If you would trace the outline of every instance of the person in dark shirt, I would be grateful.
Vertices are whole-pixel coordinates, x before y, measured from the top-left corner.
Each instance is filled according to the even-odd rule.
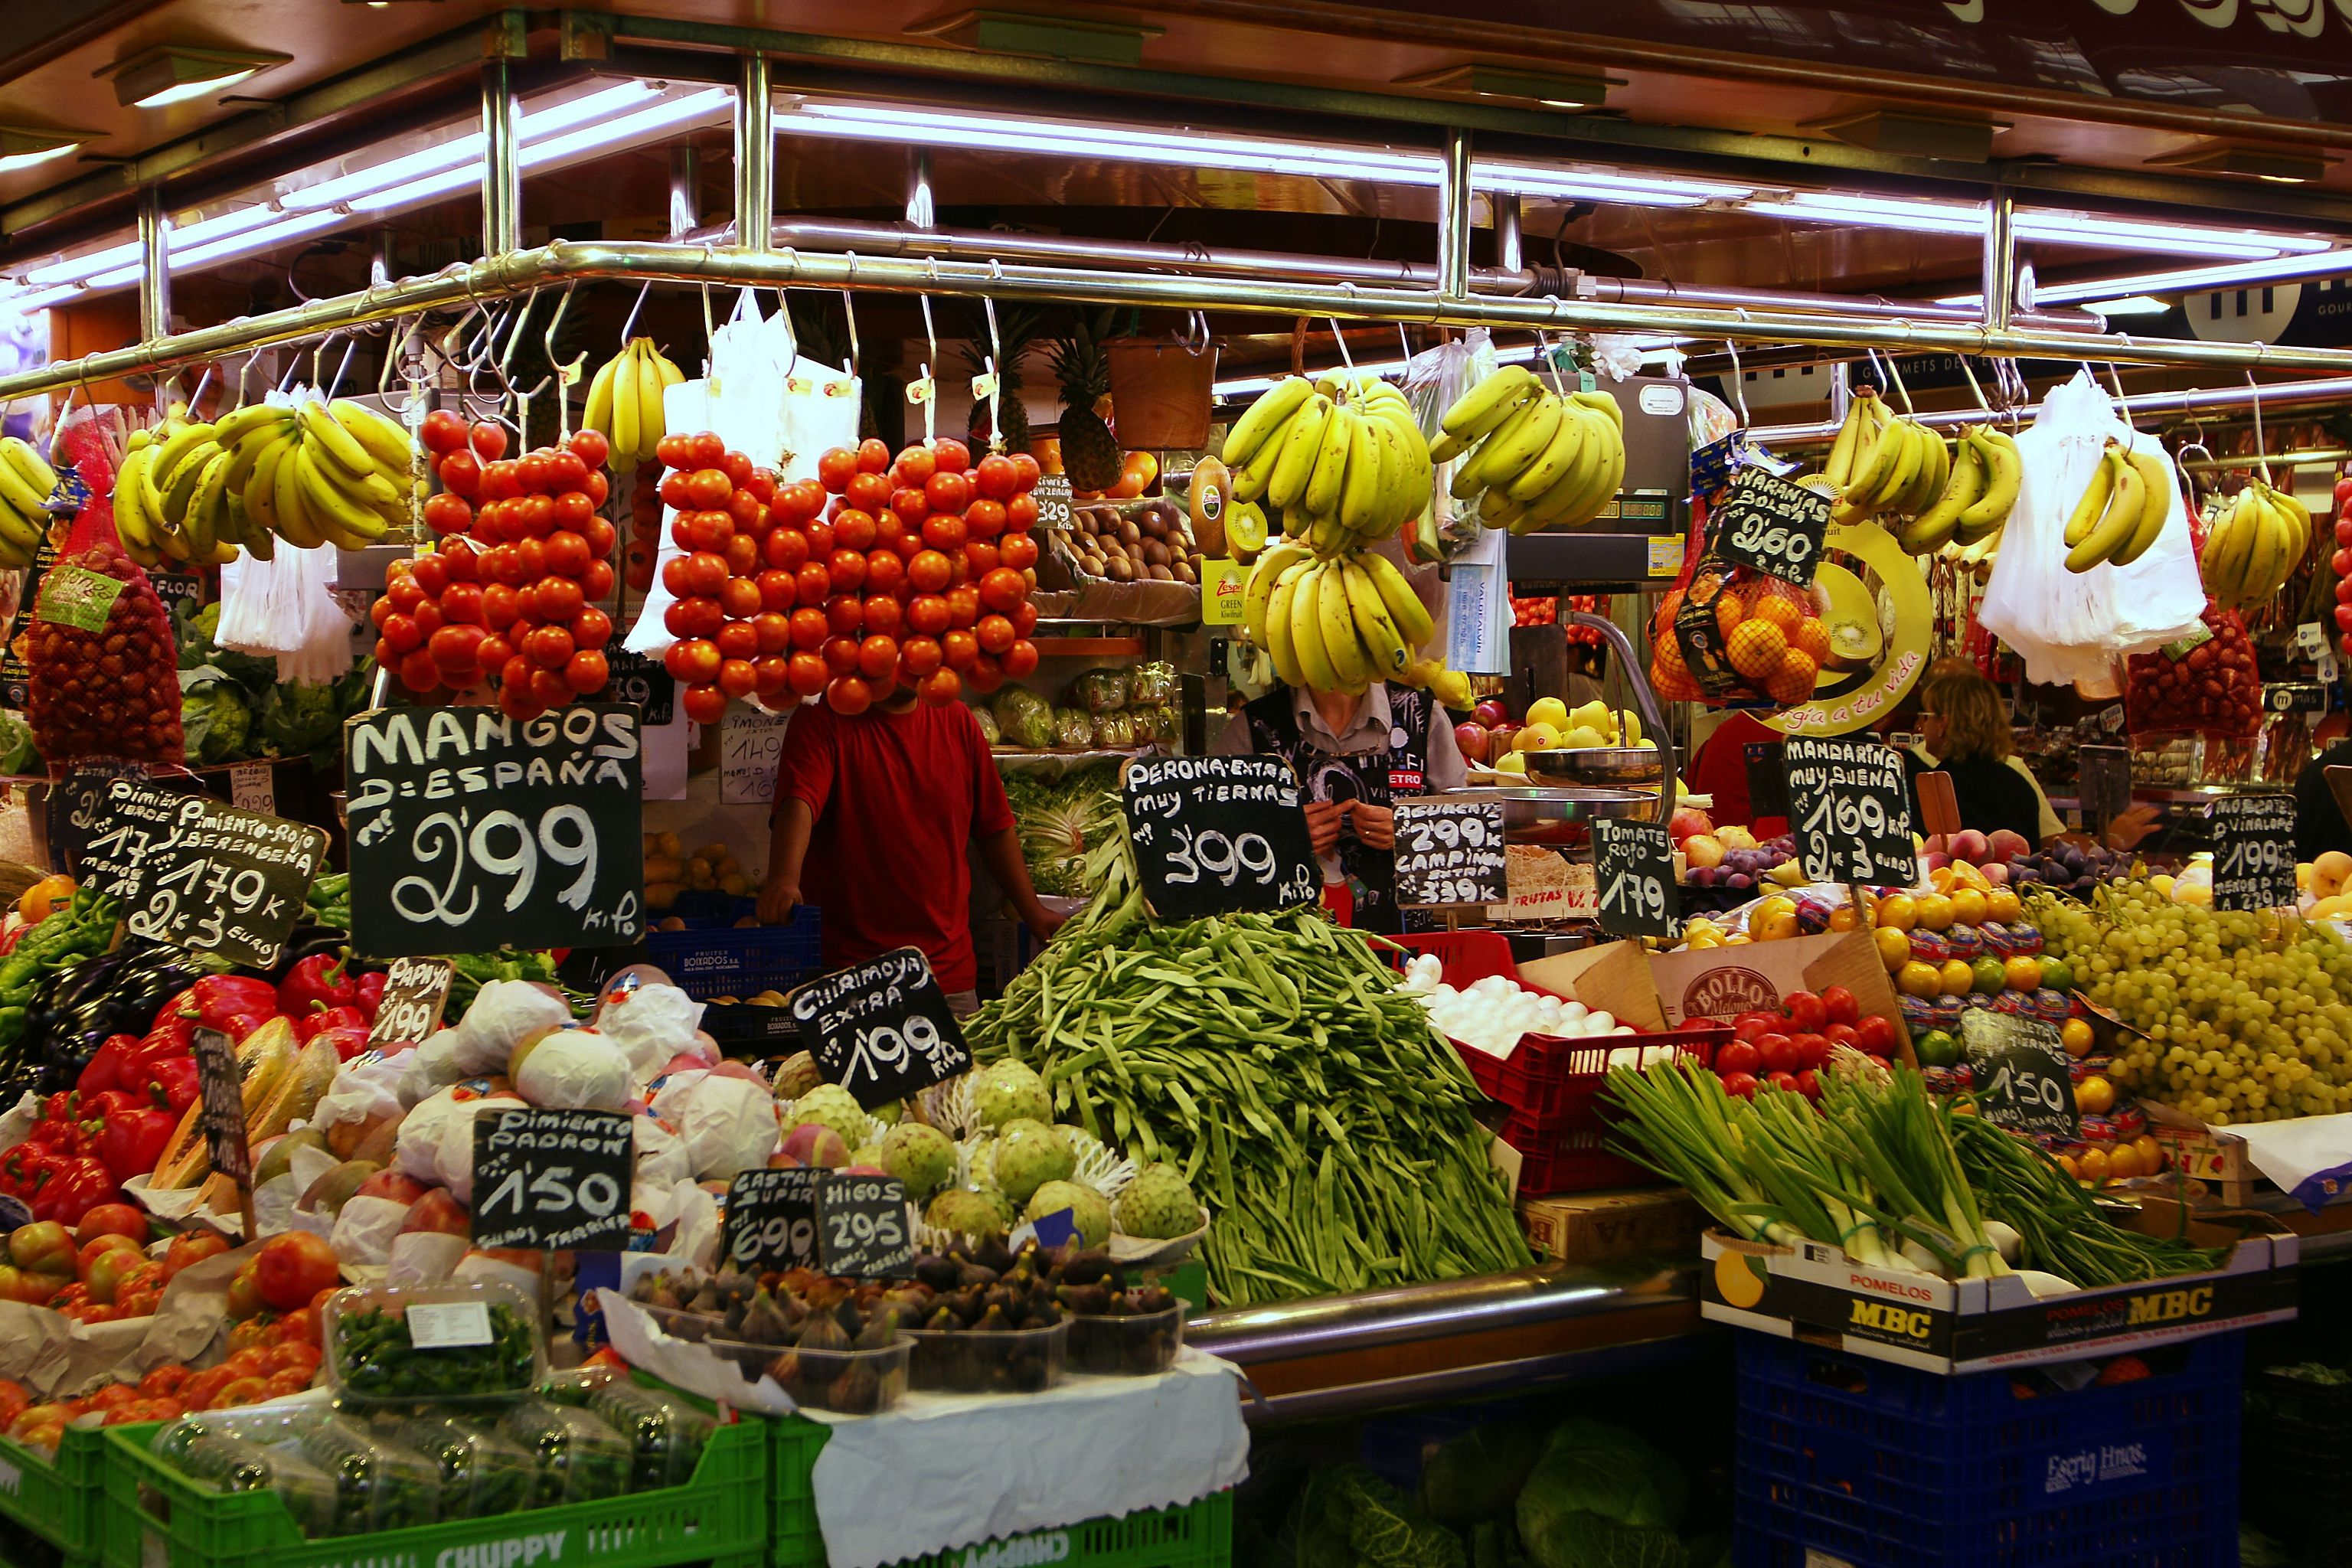
[[[1903,753],[1915,826],[1925,824],[1916,781],[1922,773],[1937,771],[1951,777],[1961,827],[1989,834],[2006,827],[2032,846],[2040,837],[2040,799],[2032,779],[2010,763],[2014,731],[1998,688],[1978,671],[1954,670],[1933,677],[1923,689],[1918,721],[1923,748],[1940,760],[1932,769],[1908,750]]]
[[[2308,861],[2331,849],[2352,854],[2352,830],[2326,780],[2326,772],[2329,766],[2352,766],[2352,740],[2340,741],[2303,767],[2295,777],[2294,793],[2296,806],[2296,850],[2298,860]]]

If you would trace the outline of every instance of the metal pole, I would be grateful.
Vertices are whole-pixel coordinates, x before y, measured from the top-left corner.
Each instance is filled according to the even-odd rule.
[[[171,337],[171,289],[168,257],[170,224],[158,186],[142,187],[137,209],[137,237],[142,260],[139,289],[139,321],[141,339],[152,342]]]
[[[1488,197],[1496,239],[1496,270],[1505,274],[1523,271],[1520,198],[1516,193],[1489,193]]]
[[[2007,331],[2011,324],[2016,275],[2015,195],[2009,186],[1996,184],[1988,198],[1983,242],[1982,272],[1983,317],[1988,326],[1996,331]]]
[[[669,161],[669,231],[672,241],[680,240],[701,226],[700,196],[700,153],[689,142],[681,141],[671,146]]]
[[[1444,135],[1438,234],[1436,282],[1439,294],[1448,299],[1465,298],[1469,292],[1469,258],[1474,200],[1471,137],[1466,128],[1447,127]]]
[[[765,253],[770,249],[773,210],[774,132],[770,66],[767,57],[754,49],[744,57],[735,108],[734,125],[736,246],[748,252]]]
[[[1491,296],[1444,298],[1424,289],[1233,278],[1217,279],[960,260],[719,249],[644,242],[556,242],[398,283],[187,331],[169,339],[0,377],[0,399],[207,358],[241,348],[295,341],[406,314],[579,280],[629,279],[778,288],[803,287],[1061,303],[1107,304],[1525,331],[1624,332],[1752,342],[1795,342],[1838,348],[2175,365],[2241,371],[2253,367],[2316,370],[2348,378],[2327,384],[2331,400],[2352,398],[2352,350],[2103,335],[2019,329],[1997,333],[1979,323],[1805,316],[1780,310],[1619,305],[1595,300]],[[2159,395],[2132,400],[2135,412],[2164,405]]]
[[[484,258],[494,258],[521,250],[520,216],[521,193],[518,105],[511,87],[509,61],[499,57],[484,63],[482,113],[485,147],[482,184],[482,247]]]
[[[2219,414],[2249,407],[2258,401],[2266,409],[2352,404],[2352,376],[2306,381],[2263,384],[2257,388],[2242,384],[2222,387],[2134,394],[2129,400],[2135,422],[2148,415],[2180,413]],[[1843,414],[1821,423],[1759,428],[1750,432],[1758,440],[1775,447],[1828,444],[1834,439]],[[1998,413],[1974,407],[1937,411],[1918,411],[1913,417],[1930,428],[1950,431],[2000,420]]]

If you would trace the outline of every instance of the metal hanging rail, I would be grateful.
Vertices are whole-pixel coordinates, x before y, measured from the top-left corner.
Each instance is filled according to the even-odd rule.
[[[2352,405],[2352,376],[2316,380],[2137,394],[2129,398],[2129,411],[2136,421],[2144,414],[2214,413],[2250,408],[2258,403],[2266,410],[2327,405]],[[1839,422],[1832,421],[1754,428],[1750,433],[1756,440],[1778,448],[1831,444],[1838,432]],[[1981,407],[1917,412],[1913,417],[1932,429],[1950,431],[2001,421],[2002,414]],[[2104,339],[2097,353],[2062,353],[2049,357],[2095,359],[2102,362],[2141,363],[2106,353]],[[2271,351],[2273,357],[2258,362],[2275,365],[2286,363],[2274,355],[2286,351]],[[2263,345],[2237,345],[2258,351]]]
[[[1790,342],[1903,353],[1949,352],[1979,356],[2073,359],[2239,370],[2256,366],[2352,372],[2352,350],[2275,347],[2017,329],[2006,332],[1959,321],[1846,320],[1780,311],[1518,297],[1444,297],[1434,290],[1244,278],[1202,279],[970,261],[680,247],[653,242],[557,242],[391,283],[0,377],[0,400],[173,366],[576,281],[648,279],[678,283],[860,290],[1076,304],[1104,304],[1529,331],[1662,334],[1748,342]],[[2338,398],[2352,391],[2347,379],[2331,384]]]

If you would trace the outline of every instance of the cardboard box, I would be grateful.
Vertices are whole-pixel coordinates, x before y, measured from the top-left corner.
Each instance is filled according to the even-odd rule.
[[[2192,1219],[2186,1233],[2197,1246],[2231,1247],[2221,1269],[2162,1280],[2035,1298],[2014,1275],[1949,1282],[1928,1275],[1865,1268],[1838,1248],[1808,1242],[1796,1248],[1768,1247],[1710,1231],[1701,1237],[1701,1302],[1703,1317],[1777,1336],[1822,1338],[1852,1353],[1948,1374],[2090,1358],[2294,1319],[2300,1241],[2265,1215],[2244,1214],[2224,1224]],[[2176,1205],[2151,1199],[2131,1215],[2131,1226],[2149,1234],[2171,1235],[2180,1221]]]
[[[1696,1255],[1705,1226],[1704,1211],[1679,1187],[1599,1191],[1525,1200],[1517,1206],[1530,1246],[1561,1262],[1590,1263],[1632,1259],[1683,1259]]]
[[[1522,983],[1612,1014],[1620,1022],[1642,1030],[1661,1030],[1670,1026],[1651,969],[1651,960],[1638,942],[1622,939],[1532,961],[1517,966]]]
[[[1727,1018],[1753,1008],[1775,1008],[1788,992],[1843,985],[1853,993],[1863,1014],[1883,1016],[1895,1025],[1903,1059],[1915,1065],[1896,994],[1869,931],[1851,931],[1702,950],[1650,954],[1647,963],[1668,1025],[1678,1026],[1692,1017]]]

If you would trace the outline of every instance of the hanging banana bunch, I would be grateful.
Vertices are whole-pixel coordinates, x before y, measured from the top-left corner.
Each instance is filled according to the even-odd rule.
[[[1617,494],[1625,468],[1622,411],[1612,395],[1600,391],[1557,395],[1523,364],[1503,365],[1460,397],[1441,417],[1442,437],[1431,448],[1432,458],[1440,464],[1469,453],[1454,470],[1449,491],[1458,500],[1478,495],[1478,515],[1483,525],[1524,534],[1552,526],[1579,526],[1596,518]]]
[[[1906,520],[1895,531],[1899,543],[1908,553],[1931,555],[1952,542],[1967,547],[1999,531],[2015,504],[2021,486],[2022,462],[2014,442],[2006,433],[1977,427],[1963,434],[1953,447],[1947,482],[1927,507]]]
[[[2170,511],[2173,479],[2159,454],[2151,447],[2136,447],[2129,450],[2110,439],[2091,480],[2070,516],[2063,538],[2068,549],[2064,565],[2077,574],[2103,563],[2127,566],[2156,542]]]
[[[19,437],[0,438],[0,568],[20,569],[29,567],[51,523],[46,505],[58,482],[58,476],[36,448]]]
[[[1231,427],[1220,456],[1232,472],[1234,501],[1259,502],[1282,515],[1285,536],[1307,542],[1318,556],[1329,558],[1386,538],[1429,503],[1434,472],[1428,449],[1402,393],[1374,374],[1330,373],[1315,382],[1291,375],[1259,398]]]
[[[610,442],[614,471],[651,461],[665,433],[663,392],[686,379],[678,366],[659,353],[651,337],[631,337],[620,353],[599,368],[591,379],[582,426],[600,431]]]
[[[1286,539],[1270,546],[1256,561],[1244,596],[1243,623],[1253,641],[1266,650],[1281,680],[1309,690],[1363,691],[1373,682],[1428,674],[1412,650],[1434,634],[1431,616],[1397,566],[1372,550],[1360,550],[1324,558],[1301,540]]]
[[[2263,604],[2276,595],[2310,548],[2313,526],[2308,510],[2291,494],[2257,479],[2250,480],[2215,516],[2200,559],[2200,574],[2209,592],[2221,608],[2245,608]]]

